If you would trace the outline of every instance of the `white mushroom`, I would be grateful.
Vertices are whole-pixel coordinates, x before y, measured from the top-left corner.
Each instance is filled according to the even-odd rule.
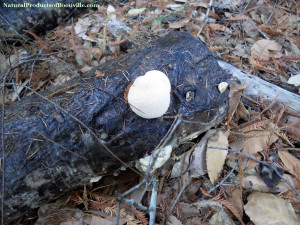
[[[169,80],[167,76],[162,72],[157,70],[153,70],[147,72],[144,76],[140,76],[136,78],[134,82],[130,88],[128,92],[128,102],[133,112],[134,112],[139,116],[148,119],[156,118],[160,117],[165,114],[169,107],[170,101],[170,97],[171,85]]]
[[[221,93],[222,93],[227,89],[228,85],[228,83],[226,82],[221,82],[220,84],[219,82],[218,89],[220,92]]]

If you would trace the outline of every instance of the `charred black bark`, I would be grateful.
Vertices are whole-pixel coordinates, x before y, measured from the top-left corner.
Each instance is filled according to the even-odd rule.
[[[110,155],[91,133],[91,132],[67,114],[74,116],[93,131],[111,151],[124,161],[129,162],[138,158],[154,150],[170,128],[175,118],[179,117],[182,121],[167,141],[175,146],[180,144],[183,138],[197,135],[220,123],[226,114],[228,106],[228,90],[221,94],[216,86],[220,83],[229,79],[229,75],[222,71],[212,54],[204,44],[190,34],[181,32],[174,32],[151,43],[144,50],[136,51],[115,59],[95,69],[85,77],[77,77],[58,89],[74,85],[72,89],[50,98],[53,104],[37,96],[27,98],[13,104],[6,108],[4,142],[0,144],[5,146],[5,185],[4,208],[5,221],[10,221],[19,217],[58,197],[69,190],[90,182],[91,178],[114,172],[120,166],[120,162]],[[148,71],[154,69],[166,72],[172,84],[171,104],[165,117],[147,120],[139,117],[132,112],[124,100],[124,91],[131,81]],[[100,71],[106,75],[102,78],[96,77],[95,71]],[[42,94],[46,96],[55,92],[57,88]],[[187,95],[194,98],[186,100]],[[68,114],[60,109],[65,109]]]

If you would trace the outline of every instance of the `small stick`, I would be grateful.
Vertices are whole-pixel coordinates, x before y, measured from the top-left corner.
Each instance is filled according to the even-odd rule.
[[[208,18],[208,15],[212,6],[213,2],[213,0],[210,0],[210,2],[207,8],[206,14],[203,22],[197,34],[198,39],[200,35],[200,34],[202,31],[207,22]]]
[[[152,191],[150,204],[149,209],[149,217],[150,217],[149,221],[149,225],[155,225],[156,211],[157,195],[158,184],[156,179],[153,179],[152,186]]]
[[[223,178],[221,182],[213,187],[208,191],[209,194],[224,183],[235,170],[237,167],[238,166],[238,162],[236,160],[236,163],[233,169],[227,174],[225,178]],[[202,197],[197,201],[200,201],[204,199],[204,195],[203,197]]]
[[[177,204],[177,203],[181,197],[186,188],[188,187],[191,182],[191,178],[190,181],[186,182],[185,183],[181,189],[178,195],[172,205],[169,211],[169,215],[172,214],[172,213],[174,209]]]

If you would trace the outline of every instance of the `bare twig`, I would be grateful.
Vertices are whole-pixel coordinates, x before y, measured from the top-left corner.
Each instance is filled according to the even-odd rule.
[[[209,13],[213,3],[213,0],[210,0],[210,2],[207,8],[206,14],[203,22],[197,34],[198,39],[200,35],[200,34],[202,31],[207,22]]]
[[[117,208],[116,211],[116,215],[114,223],[114,225],[119,225],[120,213],[121,209],[120,204],[121,206],[121,202],[116,199]]]
[[[169,211],[169,215],[172,214],[173,211],[178,202],[186,188],[189,186],[192,180],[191,178],[189,181],[185,182],[180,191],[178,195],[172,205]]]
[[[143,211],[147,211],[149,210],[148,207],[147,207],[143,205],[139,202],[137,202],[132,199],[124,199],[124,203],[126,203],[126,204],[134,206],[136,209]]]
[[[270,40],[268,36],[258,28],[253,20],[247,20],[247,22],[249,22],[257,31],[258,29],[258,32],[268,40]]]
[[[150,219],[149,220],[149,225],[155,225],[156,211],[157,194],[158,184],[156,179],[153,179],[152,186],[152,191],[150,204],[149,209],[149,215]]]
[[[236,163],[234,167],[232,169],[225,177],[225,178],[222,179],[222,181],[213,187],[208,191],[209,194],[216,189],[224,184],[224,183],[231,175],[235,170],[237,168],[238,164],[237,160]],[[204,199],[204,196],[203,196],[197,201],[200,201]]]

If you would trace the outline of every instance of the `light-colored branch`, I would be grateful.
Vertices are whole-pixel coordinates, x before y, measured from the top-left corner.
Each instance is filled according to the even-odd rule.
[[[226,71],[231,75],[233,80],[237,80],[245,84],[246,82],[247,86],[244,93],[248,96],[258,98],[260,95],[266,103],[271,103],[277,96],[277,105],[282,106],[288,104],[287,108],[287,112],[300,116],[300,95],[295,94],[275,85],[260,78],[251,74],[247,74],[230,64],[220,60],[218,60],[219,65]]]

